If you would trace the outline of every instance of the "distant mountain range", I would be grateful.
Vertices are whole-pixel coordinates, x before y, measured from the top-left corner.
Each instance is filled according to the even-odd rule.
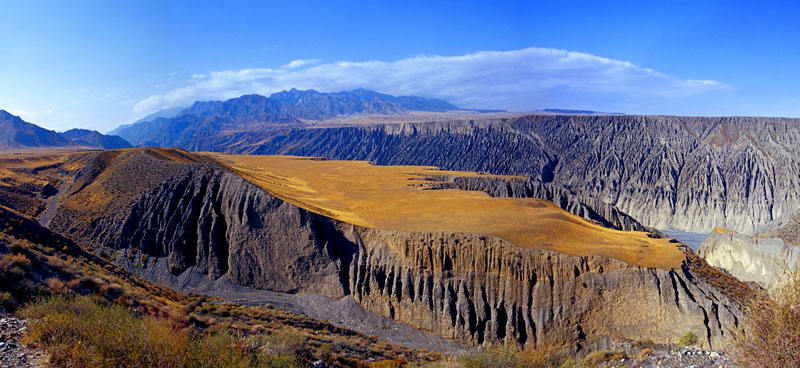
[[[337,117],[362,114],[401,114],[414,111],[441,112],[460,110],[457,106],[443,100],[411,96],[401,96],[397,97],[364,89],[358,89],[347,92],[324,93],[313,90],[303,90],[292,89],[273,94],[268,97],[257,95],[247,95],[224,101],[196,102],[191,106],[177,112],[173,109],[160,111],[132,124],[124,125],[112,131],[135,145],[191,147],[197,139],[211,140],[214,136],[231,132],[275,130],[280,128],[306,126],[322,120]]]
[[[0,149],[52,148],[64,148],[68,147],[81,148],[124,148],[131,147],[131,144],[121,137],[110,135],[104,135],[96,131],[80,129],[74,129],[61,133],[46,129],[25,121],[19,117],[0,109]]]
[[[162,110],[148,115],[132,123],[119,125],[118,127],[108,133],[110,135],[118,135],[119,131],[126,128],[137,124],[154,120],[157,118],[171,118],[177,115],[186,108],[184,107],[176,107]]]
[[[61,133],[61,135],[81,145],[89,147],[94,147],[110,149],[125,148],[131,147],[131,144],[123,138],[116,135],[105,135],[96,131],[84,129],[72,129]]]

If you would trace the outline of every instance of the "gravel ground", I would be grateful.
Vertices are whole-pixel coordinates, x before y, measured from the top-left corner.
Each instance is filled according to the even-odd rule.
[[[44,352],[23,345],[20,341],[27,327],[27,320],[15,318],[7,314],[3,311],[0,311],[0,367],[16,367],[31,368],[46,367],[48,359]]]
[[[677,352],[673,351],[657,351],[644,357],[633,357],[617,361],[607,362],[606,367],[650,368],[733,368],[737,367],[724,353],[716,351],[705,351],[692,348],[685,348]]]

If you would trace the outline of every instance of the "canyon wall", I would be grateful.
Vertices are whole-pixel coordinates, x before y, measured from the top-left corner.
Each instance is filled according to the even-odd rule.
[[[800,122],[796,119],[739,117],[615,116],[562,116],[532,115],[519,118],[336,127],[320,127],[233,133],[207,140],[198,140],[186,149],[263,154],[285,154],[371,161],[381,165],[399,164],[432,165],[447,169],[530,176],[537,181],[556,184],[582,196],[615,206],[648,227],[663,228],[671,227],[685,231],[708,232],[719,226],[750,235],[755,234],[761,225],[790,217],[800,208],[800,153],[795,143],[800,137]]]
[[[272,196],[243,179],[210,163],[167,163],[164,169],[151,170],[161,164],[151,161],[148,173],[136,173],[142,161],[164,160],[148,155],[125,158],[136,165],[109,162],[95,176],[95,182],[77,179],[57,210],[50,225],[104,252],[121,252],[143,258],[142,267],[148,267],[147,258],[167,259],[170,273],[197,272],[214,281],[224,277],[238,285],[283,292],[320,294],[334,298],[351,296],[368,310],[439,335],[473,345],[560,343],[572,343],[587,347],[608,347],[612,340],[651,340],[658,343],[675,342],[689,330],[701,337],[700,344],[708,348],[721,348],[729,330],[737,326],[738,306],[724,290],[716,288],[688,262],[677,270],[648,269],[597,256],[576,257],[545,250],[520,248],[497,238],[475,234],[411,233],[359,227],[314,214]],[[88,207],[70,205],[93,190],[109,190],[108,181],[137,181],[141,190],[134,195],[113,197],[96,218]],[[93,198],[105,198],[105,193],[91,193]]]

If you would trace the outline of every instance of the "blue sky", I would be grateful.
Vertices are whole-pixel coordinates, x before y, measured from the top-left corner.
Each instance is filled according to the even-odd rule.
[[[800,21],[800,8],[791,2],[679,1],[582,2],[578,1],[443,2],[405,1],[152,2],[0,0],[0,107],[47,128],[62,130],[78,126],[105,131],[162,108],[189,105],[193,100],[224,99],[247,93],[267,94],[292,87],[334,91],[362,87],[393,94],[411,94],[443,98],[463,107],[529,110],[553,107],[654,114],[800,116]]]

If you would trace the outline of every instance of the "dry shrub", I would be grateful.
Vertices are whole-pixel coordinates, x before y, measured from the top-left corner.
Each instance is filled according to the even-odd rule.
[[[225,333],[209,335],[191,336],[186,331],[174,328],[163,320],[149,316],[138,316],[126,308],[96,296],[83,296],[74,298],[62,296],[56,296],[28,306],[21,312],[22,316],[32,320],[24,339],[26,343],[39,345],[50,354],[53,366],[74,367],[285,367],[296,367],[301,365],[295,355],[288,354],[272,354]]]
[[[367,364],[369,368],[399,368],[403,367],[409,363],[406,360],[401,358],[394,359],[390,359],[384,360],[377,362]]]
[[[280,332],[274,332],[270,334],[263,334],[250,337],[247,342],[252,346],[257,348],[263,352],[274,355],[293,355],[300,351],[306,344],[306,337],[294,331],[282,331]]]
[[[18,303],[24,302],[37,292],[37,288],[27,278],[30,272],[31,262],[24,254],[5,254],[0,259],[0,299],[0,303],[6,310],[13,311],[18,305]]]
[[[17,305],[16,301],[12,295],[8,292],[0,291],[0,307],[1,307],[8,310],[13,310],[16,306]]]
[[[568,356],[562,347],[555,345],[544,344],[534,348],[527,348],[521,353],[523,361],[526,363],[526,367],[531,367],[535,368],[542,367],[553,367],[561,365],[565,361],[567,360]]]
[[[110,299],[115,299],[122,294],[122,286],[116,283],[112,283],[108,284],[103,284],[99,290],[102,295],[104,295]]]
[[[33,320],[25,337],[26,342],[40,345],[51,354],[51,362],[57,366],[94,367],[106,367],[117,366],[122,367],[145,366],[176,367],[181,359],[180,354],[186,350],[187,338],[163,323],[151,318],[139,318],[124,308],[99,304],[96,298],[82,297],[74,298],[54,297],[28,307],[22,311],[22,315]]]
[[[57,278],[48,278],[45,283],[51,292],[59,294],[66,294],[71,292],[70,288],[63,282]]]
[[[17,239],[16,239],[12,241],[11,242],[8,246],[9,253],[16,254],[25,254],[30,246],[29,244]]]
[[[591,353],[584,358],[583,361],[584,366],[588,366],[592,367],[602,365],[600,364],[613,361],[617,361],[623,359],[627,359],[628,357],[626,353],[622,351],[603,350],[599,350]]]
[[[482,352],[466,355],[461,357],[457,360],[457,364],[451,364],[450,366],[469,368],[539,368],[558,367],[566,361],[568,357],[559,347],[549,345],[545,345],[534,348],[530,347],[520,352],[511,348],[491,349]]]
[[[24,254],[9,254],[3,255],[0,259],[0,278],[7,280],[12,280],[23,279],[27,274],[30,268],[31,262]]]
[[[800,271],[795,271],[787,277],[787,280],[768,292],[753,299],[745,310],[745,317],[742,322],[741,328],[734,336],[732,347],[732,354],[742,366],[759,368],[764,367],[776,368],[800,366]]]
[[[651,348],[645,348],[641,350],[636,356],[637,359],[643,360],[650,356],[650,355],[654,354],[654,350]]]
[[[73,290],[80,288],[81,284],[81,280],[77,278],[76,278],[67,282],[67,287]]]

